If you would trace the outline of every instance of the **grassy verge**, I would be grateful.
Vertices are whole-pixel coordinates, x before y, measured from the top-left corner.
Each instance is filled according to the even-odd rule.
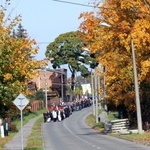
[[[13,124],[16,126],[16,130],[10,131],[9,132],[9,136],[7,136],[3,138],[0,137],[0,149],[4,149],[4,145],[11,140],[20,129],[21,125],[21,123],[20,119],[18,119],[10,123]],[[39,115],[43,113],[44,111],[45,113],[45,109],[41,110],[38,111],[33,113],[34,112],[30,113],[28,114],[30,115],[23,116],[23,124],[26,124],[30,119]]]
[[[32,131],[28,138],[27,143],[25,150],[42,150],[43,148],[43,140],[41,134],[41,125],[43,121],[43,117],[40,117],[35,123],[32,129]],[[111,134],[109,135],[120,137],[127,139],[150,146],[150,132],[146,132],[143,134],[131,134],[127,135]],[[86,123],[92,128],[96,130],[97,132],[102,133],[103,133],[104,129],[104,124],[100,122],[98,123],[96,123],[95,118],[96,117],[91,114],[86,118]],[[17,129],[16,131],[10,132],[8,137],[2,138],[0,140],[0,149],[4,149],[4,145],[10,140],[11,140],[13,136],[17,133]],[[29,120],[30,119],[43,113],[46,110],[42,110],[35,113],[30,114],[29,116],[25,116],[23,119],[23,123],[26,124]],[[13,124],[16,124],[18,131],[20,128],[20,120],[13,122]],[[113,114],[111,114],[110,113],[109,118],[114,119],[115,119]]]
[[[139,143],[150,146],[150,131],[148,132],[146,132],[142,134],[135,134],[121,135],[118,134],[118,137],[124,138],[130,140],[135,141],[133,142]]]
[[[150,131],[148,132],[146,132],[142,134],[135,134],[121,135],[118,133],[109,133],[109,135],[125,139],[133,141],[137,143],[142,143],[140,144],[149,145],[150,147]],[[94,129],[98,132],[101,133],[105,133],[103,132],[104,130],[104,124],[99,122],[100,123],[96,123],[95,116],[91,114],[88,117],[87,115],[86,122],[90,127]],[[114,114],[109,114],[108,118],[110,119],[108,120],[113,120],[118,118],[114,118]]]
[[[32,129],[32,133],[30,134],[28,138],[27,143],[25,150],[42,150],[43,148],[43,140],[41,134],[41,125],[43,122],[43,117],[40,117],[35,123]]]
[[[102,132],[104,129],[104,123],[101,122],[97,123],[96,124],[95,117],[95,116],[91,114],[88,116],[87,115],[86,122],[91,128],[92,128],[99,132]]]

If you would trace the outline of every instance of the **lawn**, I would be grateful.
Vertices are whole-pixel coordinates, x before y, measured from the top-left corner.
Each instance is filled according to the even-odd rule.
[[[30,134],[27,141],[25,150],[42,150],[43,148],[43,141],[41,133],[41,125],[43,122],[43,117],[42,117],[38,119],[35,123],[32,129],[32,133]]]
[[[19,119],[16,120],[10,123],[16,126],[16,130],[12,131],[9,131],[9,136],[7,136],[3,138],[0,137],[0,149],[4,149],[4,145],[14,137],[12,136],[16,136],[15,135],[20,129],[21,124],[21,120]],[[26,124],[30,119],[39,115],[43,113],[44,111],[45,113],[45,109],[41,110],[40,110],[36,112],[29,113],[29,115],[23,116],[23,124]]]
[[[135,134],[121,135],[117,135],[120,137],[131,140],[137,143],[142,143],[142,144],[150,146],[150,131],[148,131],[142,134]]]
[[[143,134],[135,134],[121,135],[118,133],[110,133],[107,135],[118,137],[116,138],[121,138],[133,141],[137,143],[141,143],[145,145],[149,145],[150,147],[150,131],[146,131],[148,132],[144,132]],[[94,117],[91,113],[88,117],[87,115],[86,122],[90,127],[94,129],[98,132],[100,133],[104,133],[104,124],[100,122],[98,123],[97,124],[95,120],[95,115]],[[118,119],[114,117],[114,113],[111,114],[110,113],[108,117],[109,119],[110,120]]]

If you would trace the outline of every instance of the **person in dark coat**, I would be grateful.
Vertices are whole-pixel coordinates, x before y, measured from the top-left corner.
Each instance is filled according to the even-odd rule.
[[[44,124],[47,120],[47,113],[43,113],[44,120]]]
[[[65,106],[64,112],[65,110],[65,116],[68,117],[70,116],[70,111],[68,106]]]
[[[7,136],[8,136],[8,121],[6,117],[4,124],[4,135]]]
[[[47,122],[50,122],[53,118],[52,119],[52,115],[51,111],[48,111],[47,114]]]

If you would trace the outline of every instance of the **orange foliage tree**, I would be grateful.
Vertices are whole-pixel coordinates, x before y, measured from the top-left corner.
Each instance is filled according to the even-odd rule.
[[[29,37],[17,38],[16,39],[13,35],[13,30],[18,24],[21,20],[20,16],[17,16],[15,19],[11,20],[9,15],[5,20],[5,13],[6,9],[1,6],[0,13],[0,109],[0,114],[1,114],[12,105],[12,102],[20,92],[21,93],[27,94],[27,90],[26,86],[27,86],[29,80],[31,79],[37,74],[35,70],[36,69],[40,67],[42,63],[41,62],[31,58],[31,56],[37,54],[38,50],[38,48],[34,39],[29,39]]]
[[[134,47],[136,55],[136,60],[138,75],[140,91],[140,95],[141,101],[144,105],[144,101],[147,101],[148,106],[150,106],[150,102],[148,102],[150,91],[150,28],[150,2],[146,0],[111,0],[107,0],[102,3],[96,2],[95,11],[91,12],[82,13],[79,18],[83,18],[84,20],[80,25],[80,30],[85,33],[85,41],[89,43],[88,48],[93,53],[97,53],[98,55],[97,61],[103,66],[107,66],[106,74],[107,82],[107,96],[108,104],[114,107],[124,106],[131,112],[135,112],[136,107],[135,106],[134,82],[133,75],[132,59],[131,46],[131,37],[134,41]],[[147,114],[150,114],[149,110],[147,108]],[[144,92],[147,96],[143,96]],[[142,86],[146,84],[146,87]]]

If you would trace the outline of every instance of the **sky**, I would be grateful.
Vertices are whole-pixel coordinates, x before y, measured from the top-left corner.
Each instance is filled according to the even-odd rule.
[[[11,12],[11,14],[12,18],[18,15],[22,15],[22,20],[21,25],[22,23],[23,28],[27,30],[28,35],[31,39],[35,39],[39,47],[39,51],[35,58],[39,60],[43,60],[45,57],[45,53],[47,45],[55,40],[60,34],[72,31],[76,31],[82,21],[80,18],[80,20],[78,19],[79,15],[83,12],[91,11],[94,9],[91,7],[87,7],[85,6],[72,4],[50,0],[10,0],[10,5],[5,8],[7,8],[7,12]],[[85,5],[89,4],[90,0],[64,0],[64,1],[73,3],[77,3]],[[3,1],[3,5],[5,1],[6,0],[1,0],[0,1]]]
[[[21,15],[22,17],[22,21],[21,23],[24,29],[26,29],[28,34],[31,39],[35,39],[36,40],[38,45],[39,45],[39,52],[37,56],[36,54],[36,59],[41,60],[45,58],[45,53],[47,45],[55,40],[60,34],[72,31],[76,31],[78,28],[82,20],[80,19],[81,20],[78,19],[79,15],[83,12],[92,11],[93,8],[79,5],[72,4],[50,0],[10,0],[11,5],[7,6],[8,12],[11,12],[12,19],[14,16]],[[85,5],[88,5],[89,0],[63,0],[67,2],[77,3]]]

